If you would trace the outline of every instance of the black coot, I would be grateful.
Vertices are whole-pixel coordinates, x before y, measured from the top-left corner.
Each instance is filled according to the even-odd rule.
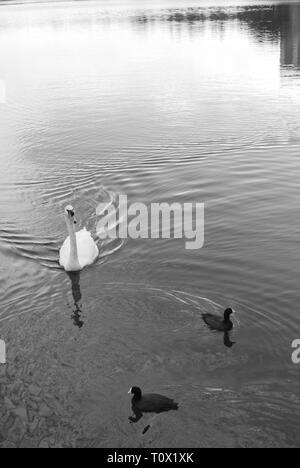
[[[233,312],[234,311],[230,308],[229,308],[225,310],[224,314],[224,318],[211,314],[207,313],[202,315],[204,322],[213,330],[221,331],[223,332],[227,332],[233,329],[233,324],[231,320],[230,321],[230,317]]]
[[[141,389],[138,387],[134,387],[130,389],[129,394],[133,394],[132,405],[132,409],[135,415],[135,418],[131,416],[130,421],[133,422],[138,422],[142,417],[144,413],[157,413],[157,414],[174,410],[178,410],[179,406],[175,401],[164,396],[157,394],[147,394],[143,395]]]

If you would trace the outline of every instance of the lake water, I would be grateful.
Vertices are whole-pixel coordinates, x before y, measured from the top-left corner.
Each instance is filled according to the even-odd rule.
[[[6,89],[6,101],[0,104],[0,337],[7,343],[7,366],[0,365],[0,447],[48,447],[208,447],[299,446],[299,377],[300,367],[291,362],[291,342],[300,336],[299,290],[300,122],[300,3],[233,1],[227,8],[224,1],[123,1],[4,5],[0,5],[0,78]],[[74,204],[81,226],[85,225],[95,234],[97,219],[95,211],[99,202],[117,203],[118,194],[126,194],[131,202],[205,202],[205,248],[189,252],[182,240],[136,240],[99,242],[101,254],[98,262],[78,275],[68,276],[58,265],[58,250],[67,234],[63,217],[64,205]],[[126,392],[134,385],[171,396],[180,402],[180,411],[162,415],[151,422],[151,430],[141,435],[148,419],[129,425],[130,401]],[[228,306],[235,308],[233,347],[224,346],[224,335],[211,332],[200,319],[204,311],[222,312]]]

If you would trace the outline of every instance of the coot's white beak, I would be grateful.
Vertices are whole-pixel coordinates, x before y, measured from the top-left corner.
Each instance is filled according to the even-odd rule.
[[[128,392],[128,394],[131,394],[132,392],[132,387]]]

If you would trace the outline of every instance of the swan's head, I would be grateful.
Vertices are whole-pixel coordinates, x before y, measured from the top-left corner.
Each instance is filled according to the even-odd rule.
[[[76,221],[74,208],[70,205],[68,205],[65,209],[65,216],[66,218],[70,223],[77,224],[77,221]]]

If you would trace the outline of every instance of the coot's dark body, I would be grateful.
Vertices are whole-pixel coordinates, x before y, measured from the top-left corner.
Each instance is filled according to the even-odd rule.
[[[157,394],[148,394],[143,396],[141,400],[136,400],[138,399],[133,398],[132,402],[132,406],[140,411],[144,413],[159,413],[168,411],[173,410],[178,410],[178,405],[175,401],[161,395]]]
[[[202,315],[204,322],[213,330],[225,332],[227,332],[233,329],[233,324],[231,320],[230,321],[230,316],[233,312],[232,309],[227,309],[224,313],[224,318],[211,314],[207,313]]]
[[[133,422],[137,422],[143,415],[143,413],[157,413],[157,414],[174,410],[178,410],[179,406],[175,401],[164,396],[157,394],[147,394],[143,395],[141,390],[137,387],[133,387],[130,391],[134,396],[132,400],[132,409],[136,417],[137,418],[129,418]]]

